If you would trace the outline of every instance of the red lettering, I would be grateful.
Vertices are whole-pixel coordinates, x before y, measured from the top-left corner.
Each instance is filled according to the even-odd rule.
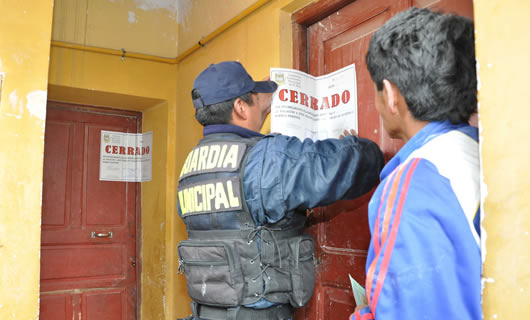
[[[279,92],[279,99],[282,101],[286,101],[288,100],[286,96],[285,96],[288,91],[287,89],[281,89]]]
[[[322,104],[320,108],[321,110],[324,109],[328,109],[330,108],[328,100],[328,97],[324,97],[322,101]]]
[[[147,146],[146,149],[146,154],[149,154],[150,150],[149,146]]]
[[[305,105],[307,107],[309,107],[308,100],[309,96],[308,98],[307,94],[301,92],[300,95],[300,104]]]
[[[311,109],[316,110],[318,110],[318,99],[317,99],[313,97],[311,97]]]
[[[293,90],[291,90],[290,93],[290,102],[297,103],[298,103],[298,92]]]
[[[349,102],[350,98],[350,94],[349,90],[345,90],[342,94],[342,103],[345,104]]]
[[[128,147],[127,150],[127,154],[130,155],[134,155],[134,148],[132,147]]]
[[[105,148],[105,152],[107,153],[111,153],[111,145],[107,145]]]
[[[140,148],[138,147],[136,147],[136,151],[135,155],[140,155]]]
[[[112,146],[112,153],[114,154],[118,154],[118,146]]]
[[[125,155],[126,148],[122,146],[120,146],[119,149],[119,154],[121,155]]]
[[[339,102],[340,102],[340,98],[338,94],[333,94],[331,98],[332,102],[331,108],[333,108],[337,106],[338,106]]]

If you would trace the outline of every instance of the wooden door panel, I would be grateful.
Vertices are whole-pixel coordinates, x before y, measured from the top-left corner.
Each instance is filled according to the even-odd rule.
[[[347,319],[350,313],[352,300],[351,295],[351,290],[347,290],[339,288],[331,287],[325,287],[323,291],[324,293],[323,298],[323,302],[324,308],[323,317],[317,319]]]
[[[48,213],[42,217],[42,227],[45,229],[50,228],[61,229],[65,229],[68,224],[70,219],[71,195],[71,170],[68,169],[72,166],[73,159],[71,151],[73,146],[73,124],[55,121],[49,121],[46,125],[46,133],[49,139],[56,142],[52,144],[45,144],[45,154],[49,155],[49,161],[44,162],[43,178],[43,182],[47,187],[43,189],[43,206],[42,210]],[[66,170],[60,170],[60,168],[66,168]]]
[[[137,133],[137,121],[136,117],[49,106],[47,114],[47,128],[45,138],[44,181],[43,188],[43,218],[41,250],[41,309],[46,311],[39,318],[43,320],[67,318],[73,320],[84,319],[135,319],[136,301],[136,205],[137,183],[99,181],[99,166],[101,130]]]
[[[55,294],[51,295],[50,294],[46,295],[41,295],[40,300],[41,306],[39,312],[39,319],[68,320],[72,319],[73,314],[71,298],[70,294]]]
[[[468,0],[463,1],[461,0],[412,0],[410,5],[420,8],[428,8],[435,11],[440,11],[449,13],[453,13],[467,17],[473,20],[473,5],[472,1]]]
[[[331,12],[324,7],[328,2],[336,11],[324,17],[312,8],[305,8],[302,12],[313,12],[319,19],[313,19],[300,13],[295,14],[296,21],[310,21],[309,25],[297,26],[295,36],[302,34],[294,43],[300,46],[294,48],[295,52],[307,50],[308,63],[307,70],[313,75],[318,76],[332,72],[355,62],[356,67],[358,103],[358,136],[375,141],[383,151],[388,161],[403,145],[402,141],[390,139],[384,130],[374,102],[375,88],[366,66],[365,57],[372,34],[394,15],[412,5],[461,14],[469,17],[473,15],[471,0],[372,0],[340,1],[340,7],[337,11],[337,1],[320,1],[312,6],[322,11]],[[352,201],[340,201],[328,207],[314,209],[309,221],[308,232],[314,236],[316,242],[317,272],[317,280],[313,297],[307,306],[296,311],[296,319],[345,319],[353,312],[355,305],[348,275],[351,274],[359,283],[364,284],[366,257],[370,239],[368,224],[367,208],[372,192]],[[299,62],[304,61],[303,55],[295,55]],[[303,30],[307,30],[307,43],[304,38]]]
[[[98,199],[98,201],[85,201],[86,219],[86,225],[92,227],[100,226],[117,227],[123,227],[125,221],[126,203],[126,190],[127,184],[122,182],[106,181],[100,181],[99,176],[100,164],[99,166],[101,130],[110,131],[118,131],[123,132],[123,128],[107,126],[86,125],[87,135],[86,147],[88,151],[86,166],[86,181],[85,199]]]
[[[127,314],[127,293],[123,290],[95,290],[82,294],[82,309],[86,317],[82,319],[92,320],[122,320],[128,319]]]
[[[42,259],[47,262],[41,269],[41,281],[45,283],[48,281],[75,281],[74,286],[82,287],[80,281],[91,282],[96,279],[105,280],[121,280],[125,279],[124,265],[123,260],[124,253],[123,246],[119,245],[112,245],[103,244],[94,246],[84,245],[56,246],[43,248],[41,254]]]

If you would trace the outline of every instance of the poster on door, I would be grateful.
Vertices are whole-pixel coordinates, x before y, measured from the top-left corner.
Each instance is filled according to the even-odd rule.
[[[118,132],[106,131],[101,130],[101,137],[100,162],[100,181],[144,182],[145,181],[151,181],[152,177],[152,132],[139,134]]]
[[[333,72],[316,77],[298,70],[281,68],[270,68],[270,79],[278,83],[278,88],[273,95],[271,107],[271,132],[297,137],[301,140],[308,138],[315,140],[320,140],[330,138],[338,138],[346,130],[353,129],[358,131],[357,90],[355,63]]]

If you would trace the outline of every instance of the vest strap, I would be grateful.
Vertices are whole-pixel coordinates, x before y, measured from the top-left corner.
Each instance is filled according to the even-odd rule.
[[[209,240],[245,239],[247,239],[248,235],[253,232],[257,229],[242,229],[240,230],[188,230],[188,239]],[[293,228],[285,230],[281,230],[267,229],[271,231],[262,233],[262,239],[269,240],[273,240],[272,235],[277,239],[284,239],[300,235],[303,233],[304,229],[302,225],[300,228]]]

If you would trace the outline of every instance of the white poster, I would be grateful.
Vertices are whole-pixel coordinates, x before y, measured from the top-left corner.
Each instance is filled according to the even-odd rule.
[[[100,162],[100,181],[107,181],[142,182],[147,181],[151,181],[152,177],[152,132],[137,134],[107,131],[101,130],[101,137]]]
[[[271,109],[271,132],[281,133],[285,135],[295,136],[301,139],[309,138],[313,140],[319,140],[329,138],[337,138],[346,130],[353,129],[358,131],[357,106],[357,91],[355,65],[353,64],[329,74],[316,77],[294,69],[270,68],[270,79],[278,83],[278,88],[274,94]]]

